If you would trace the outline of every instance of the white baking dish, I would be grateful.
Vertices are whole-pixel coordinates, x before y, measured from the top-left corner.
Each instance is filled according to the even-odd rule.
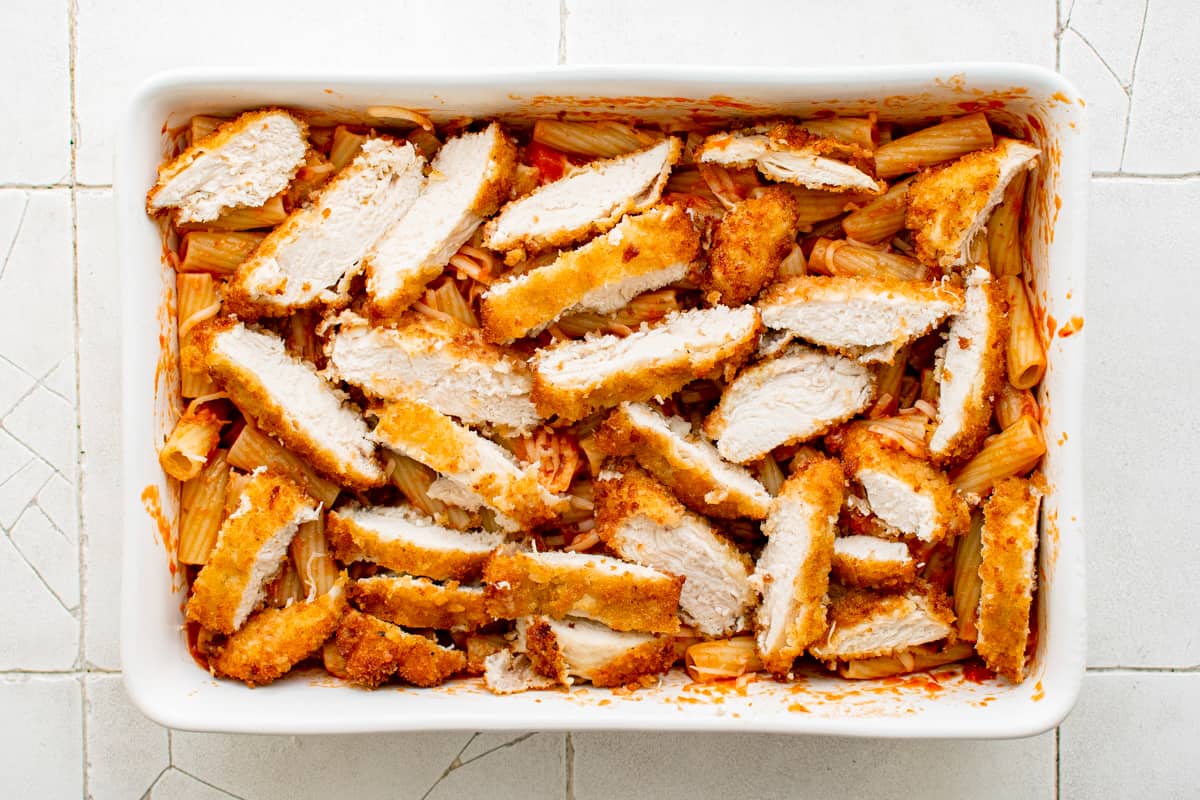
[[[641,729],[772,732],[907,737],[1016,737],[1049,730],[1067,714],[1076,699],[1085,665],[1084,565],[1081,476],[1084,333],[1053,337],[1042,398],[1049,449],[1045,468],[1052,488],[1044,504],[1037,613],[1039,638],[1031,676],[1018,687],[999,680],[977,685],[950,669],[937,676],[853,683],[815,671],[794,685],[762,679],[738,691],[692,687],[675,674],[658,687],[623,696],[592,688],[497,697],[472,680],[430,690],[387,688],[373,692],[344,687],[316,672],[300,673],[271,686],[251,690],[238,683],[213,680],[190,657],[181,626],[182,587],[169,568],[177,489],[159,470],[155,450],[177,405],[174,370],[173,273],[163,262],[159,228],[144,214],[144,196],[164,152],[164,129],[183,124],[194,113],[224,113],[271,104],[349,115],[378,103],[428,109],[436,119],[567,111],[658,118],[674,116],[878,111],[882,119],[911,120],[984,109],[996,120],[1034,139],[1049,156],[1038,173],[1035,222],[1028,234],[1035,292],[1051,328],[1082,315],[1088,173],[1082,102],[1060,75],[1028,65],[953,65],[815,70],[644,67],[511,70],[477,74],[296,75],[250,71],[201,71],[163,75],[140,88],[121,123],[115,173],[124,309],[122,324],[125,528],[121,650],[126,686],[135,703],[152,719],[175,728],[291,734],[446,729]],[[162,499],[159,525],[144,509]]]

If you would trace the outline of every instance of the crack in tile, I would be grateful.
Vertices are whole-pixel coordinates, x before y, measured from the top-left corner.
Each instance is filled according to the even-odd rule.
[[[436,788],[449,774],[462,765],[461,756],[464,753],[480,734],[476,731],[469,738],[442,773],[421,797],[421,800],[426,800]]]
[[[500,750],[512,747],[525,741],[536,735],[536,732],[531,732],[522,735],[512,740],[503,743],[487,750],[459,764],[458,768],[464,767]]]
[[[46,590],[63,609],[71,616],[77,618],[77,614],[80,606],[68,607],[59,595],[51,586],[47,580],[25,554],[18,543],[14,540],[8,530],[4,530],[5,534],[14,550]]]
[[[172,766],[171,768],[190,778],[214,790],[222,793],[236,800],[245,800],[241,796],[214,784],[178,767]]]
[[[565,743],[564,747],[565,751],[565,785],[564,790],[565,800],[575,800],[575,777],[574,773],[575,769],[575,749],[573,741],[573,732],[567,731],[565,735]]]
[[[1136,82],[1137,70],[1147,25],[1148,15],[1152,0],[1146,0],[1144,7],[1131,73],[1128,95],[1130,103],[1129,111],[1126,115],[1119,164],[1123,170],[1125,160],[1132,114],[1132,106],[1133,94]]]
[[[141,797],[141,800],[149,800],[152,796],[154,788],[167,772],[171,769],[171,765],[169,763],[154,778]],[[87,795],[87,787],[85,782],[85,798]]]
[[[1067,29],[1081,40],[1086,47],[1091,51],[1129,99],[1132,93],[1132,80],[1128,83],[1123,83],[1112,66],[1108,62],[1105,58],[1086,36],[1074,28]]]
[[[18,222],[12,238],[7,247],[3,261],[0,265],[0,280],[2,280],[20,237],[23,226],[31,200],[31,196],[27,191],[24,196],[24,200]]]

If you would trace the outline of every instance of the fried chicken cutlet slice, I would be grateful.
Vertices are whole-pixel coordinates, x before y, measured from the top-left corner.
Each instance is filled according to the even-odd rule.
[[[676,653],[671,637],[658,634],[616,631],[592,620],[568,617],[560,620],[542,616],[533,616],[517,620],[518,645],[528,657],[537,673],[553,678],[562,686],[570,686],[578,679],[589,682],[598,687],[614,687],[634,683],[643,678],[667,672],[675,660]]]

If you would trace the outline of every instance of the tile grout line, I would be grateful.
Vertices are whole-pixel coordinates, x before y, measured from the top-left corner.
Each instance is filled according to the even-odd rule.
[[[557,57],[557,63],[565,66],[567,58],[567,22],[569,14],[567,6],[567,0],[559,0],[559,33]]]
[[[1062,787],[1061,780],[1061,726],[1055,727],[1055,800],[1060,800]]]
[[[575,749],[573,739],[573,732],[567,731],[564,738],[565,781],[564,792],[565,800],[575,800],[574,772],[575,762]]]

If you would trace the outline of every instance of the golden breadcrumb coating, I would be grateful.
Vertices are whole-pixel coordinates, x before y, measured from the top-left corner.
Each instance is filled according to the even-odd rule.
[[[734,306],[748,302],[776,277],[780,264],[793,248],[799,227],[799,208],[795,199],[783,187],[770,187],[757,196],[740,202],[717,223],[709,256],[709,267],[703,287],[710,302]]]
[[[858,557],[835,550],[832,561],[833,576],[842,584],[850,587],[888,589],[900,589],[914,582],[916,578],[916,560],[911,558],[902,562]]]
[[[904,592],[891,592],[860,588],[849,588],[831,592],[828,629],[823,639],[808,649],[819,660],[830,661],[837,659],[852,660],[891,655],[912,646],[952,636],[955,617],[951,600],[943,591],[929,584],[918,582]],[[845,643],[852,636],[887,631],[893,626],[915,615],[920,616],[939,635],[915,637],[923,640],[878,634],[873,645],[857,649],[849,649]]]
[[[670,669],[676,658],[673,640],[666,636],[658,636],[625,652],[598,668],[590,670],[588,677],[596,687],[609,687],[622,686],[633,683],[644,677],[663,673]],[[554,678],[565,685],[570,685],[569,674],[571,665],[565,662],[552,626],[545,618],[535,616],[530,619],[525,629],[525,640],[526,652],[536,670],[543,675]]]
[[[489,656],[509,649],[509,644],[503,634],[493,633],[473,633],[466,636],[464,646],[467,658],[467,672],[473,675],[483,675],[486,669],[485,662]]]
[[[577,308],[593,309],[596,305],[596,297],[606,289],[678,267],[678,280],[700,253],[699,234],[685,213],[673,206],[658,206],[640,215],[627,217],[609,233],[595,238],[580,248],[560,254],[554,262],[493,286],[483,297],[481,308],[483,328],[489,341],[503,343],[535,333]],[[655,289],[672,281],[666,277],[651,285],[640,285],[641,292]]]
[[[874,176],[874,154],[857,144],[832,137],[813,133],[804,127],[804,123],[789,122],[785,121],[772,126],[767,135],[773,146],[782,149],[803,149],[815,155],[841,161],[850,165],[870,176]]]
[[[970,524],[970,511],[965,499],[956,491],[945,473],[925,461],[887,444],[864,424],[850,425],[843,439],[842,459],[848,475],[861,482],[863,474],[882,474],[902,484],[904,488],[931,501],[934,509],[935,521],[929,536],[919,536],[924,541],[936,542],[964,533]],[[883,517],[885,521],[897,527],[897,522]],[[906,530],[908,534],[918,535],[916,530]]]
[[[679,448],[672,436],[663,431],[636,423],[625,405],[613,410],[597,432],[596,443],[605,454],[620,456],[634,456],[640,465],[669,487],[682,502],[694,511],[710,516],[729,519],[745,517],[757,520],[765,518],[769,504],[769,496],[765,491],[754,493],[744,492],[737,484],[721,480],[704,462],[687,457]],[[712,447],[689,433],[684,438],[705,446]],[[730,464],[729,469],[743,469]]]
[[[467,661],[465,654],[458,650],[442,647],[432,639],[406,632],[397,626],[374,617],[351,609],[346,613],[336,631],[335,641],[337,649],[345,663],[344,670],[347,679],[368,688],[375,688],[389,680],[393,675],[410,684],[421,687],[430,687],[440,685],[453,675],[466,669]]]
[[[485,607],[484,593],[481,588],[471,590],[452,580],[440,585],[427,578],[400,575],[370,577],[353,582],[348,589],[349,599],[355,607],[367,613],[398,625],[411,628],[430,628],[444,630],[466,630],[478,628],[492,621]]]
[[[616,630],[673,633],[679,631],[678,606],[684,578],[600,556],[580,557],[567,562],[545,560],[537,553],[523,552],[510,545],[493,553],[484,570],[488,612],[498,619],[513,619],[539,613],[556,618],[574,615],[596,620]]]
[[[250,587],[262,549],[279,538],[290,525],[293,533],[299,522],[314,518],[316,502],[289,478],[270,469],[250,476],[241,496],[239,509],[226,519],[221,527],[215,548],[193,583],[186,610],[187,618],[212,631],[229,634],[238,628],[237,615],[246,593],[254,589]],[[258,576],[265,583],[276,573],[286,554],[286,541],[280,548],[280,561],[269,573]]]
[[[222,643],[214,645],[209,657],[209,665],[215,674],[240,680],[251,686],[267,684],[287,673],[294,665],[317,652],[336,629],[347,606],[344,590],[346,578],[344,573],[328,592],[310,601],[295,602],[284,608],[268,608],[252,616],[243,628]]]
[[[1030,628],[1030,615],[1035,581],[1038,513],[1041,493],[1030,481],[1014,477],[999,483],[984,506],[984,522],[982,530],[983,559],[979,569],[981,584],[977,651],[990,668],[1016,682],[1024,679],[1026,649]]]
[[[462,550],[424,547],[415,542],[384,537],[357,522],[352,518],[331,510],[326,517],[326,533],[331,547],[336,557],[346,563],[364,558],[390,570],[441,580],[470,581],[479,579],[489,554]]]

